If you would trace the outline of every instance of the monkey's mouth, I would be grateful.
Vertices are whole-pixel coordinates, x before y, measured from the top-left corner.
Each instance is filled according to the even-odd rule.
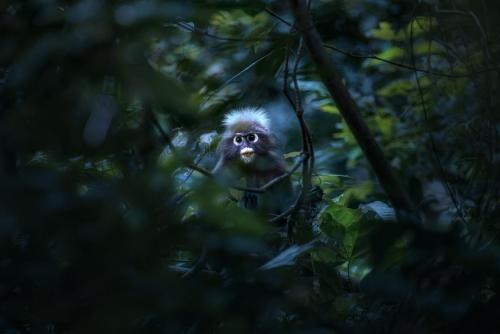
[[[248,163],[252,162],[255,156],[255,153],[253,149],[251,148],[245,147],[247,148],[243,148],[240,152],[240,156],[242,160],[244,163]]]

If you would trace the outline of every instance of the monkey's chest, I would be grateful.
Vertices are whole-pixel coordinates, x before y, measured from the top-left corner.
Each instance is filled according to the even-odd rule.
[[[246,165],[241,166],[242,171],[247,176],[247,181],[252,183],[254,186],[269,182],[271,180],[279,176],[285,172],[281,166],[270,160],[265,158],[257,159],[254,163]]]

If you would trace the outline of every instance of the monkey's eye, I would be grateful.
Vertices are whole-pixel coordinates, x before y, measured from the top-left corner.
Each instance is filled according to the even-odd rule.
[[[237,145],[241,145],[241,144],[243,141],[242,137],[240,136],[235,136],[233,139],[234,144]]]
[[[258,141],[258,135],[256,134],[251,134],[247,135],[247,140],[252,143],[254,143]]]

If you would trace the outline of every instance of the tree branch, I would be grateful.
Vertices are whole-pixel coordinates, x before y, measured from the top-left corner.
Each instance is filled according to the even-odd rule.
[[[435,76],[448,78],[453,79],[461,79],[493,71],[500,71],[500,68],[496,67],[486,68],[475,70],[477,71],[462,73],[448,73],[444,72],[425,69],[416,67],[416,65],[409,65],[382,58],[378,56],[374,55],[366,54],[360,54],[347,51],[329,44],[323,44],[324,47],[353,58],[366,59],[372,59],[376,60],[401,68],[411,71],[418,72]]]
[[[425,69],[387,59],[371,54],[363,54],[346,50],[343,49],[330,44],[324,43],[323,46],[334,51],[349,57],[359,59],[373,59],[400,68],[411,71],[415,71],[439,77],[443,77],[453,79],[461,79],[471,77],[490,72],[495,72],[500,71],[500,67],[487,67],[463,73],[450,73],[439,71]],[[207,32],[208,31],[194,27],[194,25],[183,22],[179,22],[175,24],[169,24],[165,26],[174,26],[192,33],[196,33],[210,38],[226,42],[258,42],[279,40],[279,37],[271,38],[253,39],[249,39],[221,36]],[[263,10],[281,22],[293,28],[294,28],[292,24],[285,20],[277,14],[266,8]],[[457,13],[454,11],[438,11],[438,13],[447,13],[462,14],[461,12]],[[462,15],[471,15],[466,13]],[[445,44],[444,47],[449,48]]]
[[[269,224],[270,223],[274,223],[294,213],[297,208],[298,208],[303,197],[303,192],[301,188],[298,195],[292,205],[291,205],[284,211],[278,215],[272,218],[268,219]]]
[[[454,79],[458,79],[465,78],[493,71],[500,71],[500,67],[488,67],[480,69],[476,71],[470,71],[463,73],[449,73],[438,71],[431,71],[433,70],[419,68],[414,65],[413,66],[406,64],[393,61],[371,54],[362,54],[348,51],[332,45],[324,43],[323,46],[328,49],[335,51],[349,57],[360,59],[372,59],[389,64],[393,66],[412,71],[414,71],[440,77],[444,77]],[[481,31],[482,35],[486,36],[476,16],[472,12],[468,13],[457,11],[437,11],[439,12],[454,14],[469,15],[473,18]],[[274,12],[265,7],[264,11],[286,25],[292,27],[292,32],[294,27],[294,26]]]
[[[381,185],[395,209],[412,212],[414,211],[414,207],[408,195],[401,186],[393,171],[393,170],[360,114],[357,107],[344,84],[334,65],[323,47],[323,44],[310,16],[305,0],[290,0],[291,7],[295,15],[297,27],[304,38],[312,60],[315,63],[322,80],[333,99],[336,103],[343,118],[346,122],[361,148],[374,171]]]
[[[174,146],[170,137],[164,130],[160,124],[159,124],[158,120],[154,114],[152,107],[148,102],[144,106],[144,111],[149,119],[153,124],[157,130],[160,134],[165,143],[170,149],[172,153],[176,154],[178,149]],[[196,171],[205,176],[209,177],[213,177],[212,173],[208,170],[200,166],[195,164],[191,161],[181,157],[183,164],[188,168]]]
[[[263,193],[269,189],[269,188],[278,183],[289,177],[299,168],[302,163],[306,158],[307,157],[302,156],[293,166],[289,171],[275,178],[274,178],[262,186],[257,188],[252,188],[235,186],[231,187],[237,190],[250,192],[257,193]]]

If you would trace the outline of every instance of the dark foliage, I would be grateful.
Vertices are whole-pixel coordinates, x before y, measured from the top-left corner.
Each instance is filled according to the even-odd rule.
[[[181,1],[13,0],[0,3],[0,333],[398,333],[497,332],[500,327],[500,244],[498,239],[500,207],[499,96],[500,4],[497,0],[353,1],[309,1],[313,22],[362,116],[387,157],[391,169],[415,205],[416,213],[394,212],[370,165],[324,86],[302,39],[287,1]],[[288,200],[293,205],[279,218],[240,208],[243,186],[214,179],[207,172],[215,163],[221,116],[235,106],[261,105],[269,111],[294,188]],[[273,201],[272,192],[254,191],[262,201]],[[269,221],[287,221],[279,226]]]

